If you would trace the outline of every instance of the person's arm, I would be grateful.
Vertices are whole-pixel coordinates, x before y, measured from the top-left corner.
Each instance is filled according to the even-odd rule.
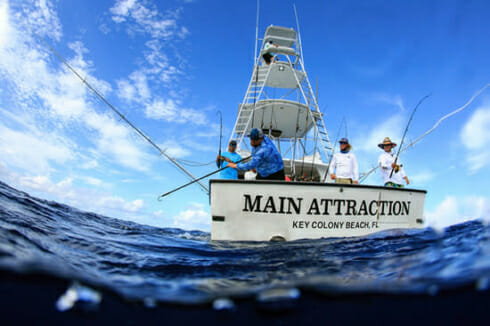
[[[249,162],[245,163],[237,163],[239,164],[233,163],[229,163],[229,166],[236,169],[244,171],[245,170],[251,170],[257,167],[265,158],[267,153],[265,148],[259,148],[252,156],[252,158]]]
[[[334,155],[330,163],[329,170],[330,175],[332,180],[335,180],[336,176],[334,172],[335,172],[336,160],[337,160],[336,155]]]
[[[353,180],[354,184],[358,184],[359,174],[358,163],[355,155],[353,153],[352,156],[352,166]]]
[[[403,167],[400,167],[399,172],[397,173],[400,173],[400,176],[403,177],[401,178],[405,180],[407,185],[411,183],[410,182],[407,176],[406,175],[405,171],[404,171]]]

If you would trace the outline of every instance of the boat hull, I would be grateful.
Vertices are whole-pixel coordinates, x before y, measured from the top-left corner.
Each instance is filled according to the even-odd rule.
[[[426,191],[422,190],[361,185],[345,185],[326,183],[272,181],[264,180],[250,181],[242,180],[210,180],[210,198],[212,221],[211,240],[255,241],[286,240],[360,236],[384,230],[398,228],[423,228],[423,214]]]

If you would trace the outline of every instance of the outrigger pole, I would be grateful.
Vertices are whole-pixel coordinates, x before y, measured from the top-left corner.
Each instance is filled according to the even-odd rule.
[[[210,193],[206,186],[199,182],[196,178],[173,158],[167,154],[147,136],[139,129],[134,125],[120,112],[109,102],[93,87],[54,49],[43,39],[39,35],[33,31],[30,31],[42,42],[57,56],[59,60],[63,62],[78,78],[110,108],[124,121],[155,148],[164,156],[189,177],[194,181],[191,183],[197,182],[205,192]]]

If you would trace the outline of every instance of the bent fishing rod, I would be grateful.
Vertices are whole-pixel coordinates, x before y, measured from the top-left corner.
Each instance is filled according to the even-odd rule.
[[[475,92],[471,98],[462,106],[456,109],[442,117],[429,129],[424,133],[403,148],[402,149],[400,145],[400,153],[402,153],[411,147],[412,147],[421,140],[429,134],[433,132],[444,120],[460,112],[465,109],[485,90],[490,87],[490,82],[482,88]],[[363,177],[360,180],[361,183],[363,181],[373,172],[380,167],[379,166],[375,166],[368,171],[364,173]]]
[[[55,50],[45,40],[41,38],[38,34],[31,30],[32,33],[54,53],[58,59],[68,67],[70,71],[74,73],[82,82],[84,84],[95,94],[111,109],[125,122],[164,156],[178,168],[183,172],[189,177],[194,180],[193,183],[197,181],[195,177],[186,169],[181,165],[173,158],[166,153],[147,136],[139,129],[134,125],[118,110],[109,102],[92,86]],[[205,192],[210,193],[206,186],[199,182],[198,183]]]
[[[431,96],[431,93],[422,98],[415,107],[413,111],[412,112],[406,127],[399,146],[397,154],[396,153],[394,164],[396,165],[398,158],[399,155],[406,135],[411,122],[416,111],[420,104],[426,99]],[[393,166],[390,174],[390,178],[391,178],[395,169]]]
[[[218,168],[221,168],[221,156],[222,138],[222,116],[221,111],[218,110],[219,116],[220,114],[220,133],[219,144],[218,159],[219,157],[218,164]]]
[[[178,187],[159,196],[157,197],[158,201],[161,201],[162,198],[168,195],[186,187],[205,178],[217,173],[230,167],[226,166],[224,167],[209,173],[188,183]],[[234,163],[238,164],[252,157],[253,156],[249,156],[247,157],[242,159]]]

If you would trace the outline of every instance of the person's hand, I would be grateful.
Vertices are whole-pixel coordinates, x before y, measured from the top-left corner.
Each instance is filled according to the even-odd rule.
[[[236,164],[232,162],[230,162],[227,166],[227,167],[236,168],[237,164]]]
[[[410,183],[409,179],[408,178],[407,176],[405,179],[407,185],[411,184]]]
[[[331,179],[333,180],[337,179],[336,178],[335,174],[331,174]]]
[[[397,165],[396,163],[392,163],[392,165],[391,165],[394,170],[395,173],[398,173],[400,169],[401,165]]]

